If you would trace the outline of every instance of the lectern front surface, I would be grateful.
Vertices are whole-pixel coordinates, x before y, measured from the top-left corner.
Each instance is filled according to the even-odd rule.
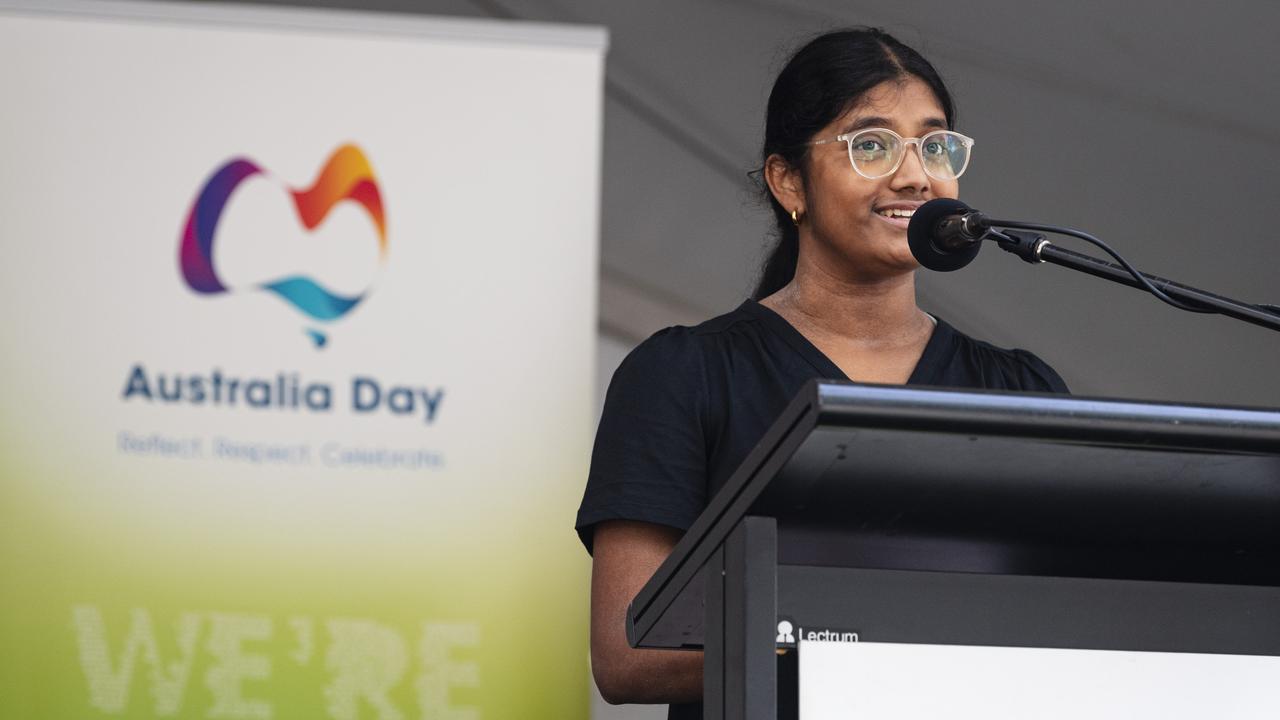
[[[1280,412],[1014,394],[923,390],[815,382],[796,399],[716,497],[632,605],[628,631],[634,644],[659,647],[697,646],[702,583],[690,581],[733,526],[746,514],[777,517],[779,564],[941,572],[958,572],[1280,586]]]
[[[861,567],[1130,578],[1171,581],[1280,584],[1280,456],[1143,448],[926,431],[820,427],[810,433],[748,512],[776,517],[780,525],[780,562]]]
[[[1205,718],[1280,718],[1280,695],[1274,688],[1280,673],[1280,657],[958,646],[922,648],[910,645],[863,642],[800,642],[798,700],[800,720],[844,720],[851,717],[884,718],[947,718],[951,720],[988,720],[992,718],[1036,718],[1040,720],[1130,720],[1137,717],[1167,720],[1201,720]]]

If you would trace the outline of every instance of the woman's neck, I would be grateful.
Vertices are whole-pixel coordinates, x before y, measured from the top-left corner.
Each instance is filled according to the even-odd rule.
[[[932,322],[916,305],[914,272],[873,280],[840,278],[817,269],[801,266],[790,283],[776,293],[762,300],[763,304],[781,315],[810,339],[837,339],[870,349],[911,343],[931,331]]]

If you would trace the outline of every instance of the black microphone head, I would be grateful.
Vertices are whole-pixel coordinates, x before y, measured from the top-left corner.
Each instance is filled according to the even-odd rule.
[[[966,266],[975,258],[981,248],[981,243],[975,242],[967,247],[955,250],[944,249],[937,244],[936,240],[939,223],[950,217],[972,212],[971,208],[961,201],[947,198],[939,198],[927,202],[916,209],[909,222],[908,231],[909,246],[914,257],[925,268],[936,271],[954,271]]]

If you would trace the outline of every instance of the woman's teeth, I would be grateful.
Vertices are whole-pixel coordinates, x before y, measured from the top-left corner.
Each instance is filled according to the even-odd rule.
[[[890,217],[908,218],[912,217],[914,210],[910,209],[901,209],[891,208],[889,209],[882,209],[877,211],[881,216]]]

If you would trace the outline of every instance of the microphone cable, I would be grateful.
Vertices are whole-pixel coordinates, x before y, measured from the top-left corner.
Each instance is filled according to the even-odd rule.
[[[1041,223],[992,219],[954,198],[935,198],[917,207],[908,227],[908,241],[913,255],[923,268],[946,272],[961,269],[975,259],[984,239],[996,240],[1002,248],[1029,262],[1050,262],[1145,290],[1162,302],[1178,309],[1199,314],[1219,314],[1280,331],[1280,308],[1272,304],[1252,304],[1240,302],[1156,276],[1142,273],[1105,242],[1086,232],[1072,228]],[[1077,238],[1097,247],[1118,264],[1110,263],[1091,255],[1054,247],[1041,233],[1050,233]],[[1051,247],[1048,260],[1041,254],[1046,246]],[[1032,231],[1019,234],[1013,230]]]
[[[1145,289],[1160,300],[1176,308],[1190,312],[1205,314],[1221,314],[1219,310],[1194,306],[1172,298],[1153,284],[1146,275],[1139,271],[1103,241],[1088,233],[1070,228],[1037,223],[991,219],[987,221],[991,226],[995,226],[1058,234],[1078,238],[1096,246],[1112,257],[1122,267]],[[1262,305],[1257,307],[1266,308],[1269,312],[1276,313],[1280,308]],[[993,227],[992,232],[996,232]]]

